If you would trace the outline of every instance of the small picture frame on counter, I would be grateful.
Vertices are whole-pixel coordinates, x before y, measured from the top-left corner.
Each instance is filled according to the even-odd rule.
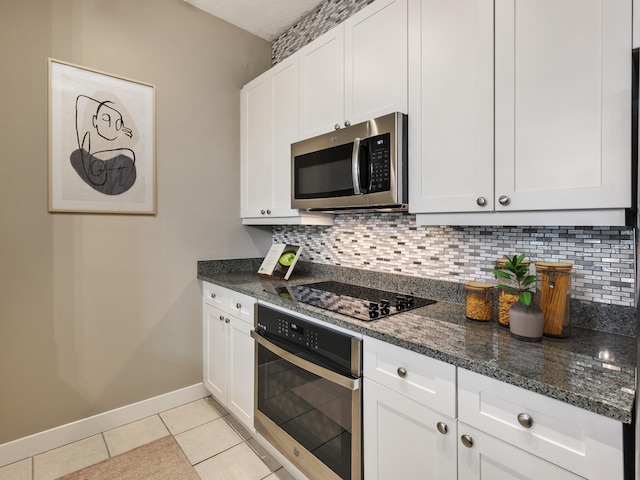
[[[288,280],[301,253],[302,247],[298,245],[284,244],[273,244],[264,259],[258,271],[259,275],[264,277],[282,280]]]

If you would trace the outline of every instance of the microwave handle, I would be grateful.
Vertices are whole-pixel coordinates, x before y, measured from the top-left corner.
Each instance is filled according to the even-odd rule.
[[[360,167],[359,162],[360,148],[361,138],[355,138],[353,143],[352,162],[352,176],[354,191],[355,194],[358,195],[362,194],[359,181],[360,175]]]

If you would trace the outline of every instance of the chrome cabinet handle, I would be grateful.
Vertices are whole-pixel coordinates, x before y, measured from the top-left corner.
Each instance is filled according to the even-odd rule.
[[[269,216],[271,214],[271,210],[269,209],[267,209],[266,212]]]
[[[241,303],[236,303],[236,307],[237,309],[241,309]]]
[[[210,296],[213,300],[214,299],[216,298],[216,294],[212,292],[211,294],[210,292]]]
[[[225,323],[230,323],[230,319],[228,317],[226,318],[225,319]]]
[[[486,206],[487,202],[486,198],[484,197],[478,197],[476,201],[477,205],[481,206],[482,207]]]
[[[517,420],[520,425],[525,428],[531,428],[533,424],[533,420],[532,418],[529,414],[523,413],[519,413],[517,416]]]
[[[351,126],[351,125],[350,121],[346,120],[345,119],[344,126],[347,127]]]
[[[464,446],[468,448],[472,448],[474,443],[472,437],[469,435],[466,434],[461,436],[461,441]]]
[[[259,212],[263,215],[265,214],[265,210],[263,209]]]
[[[436,426],[438,431],[442,434],[447,434],[448,432],[448,427],[446,423],[442,422],[438,422]]]
[[[341,128],[340,124],[336,123],[334,126],[335,131],[336,130],[339,130]]]
[[[224,316],[222,315],[220,315],[219,318],[220,321],[223,321],[224,320]]]
[[[510,204],[510,199],[509,197],[505,195],[501,195],[498,200],[501,205],[506,206]]]
[[[403,367],[399,367],[397,370],[397,373],[400,378],[405,378],[407,374],[407,370]]]

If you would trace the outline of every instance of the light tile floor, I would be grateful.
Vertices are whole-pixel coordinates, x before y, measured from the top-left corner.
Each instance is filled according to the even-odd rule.
[[[180,446],[202,480],[293,480],[292,476],[252,438],[248,431],[213,399],[209,397],[149,417],[55,449],[0,468],[0,480],[53,480],[59,477],[171,434]]]

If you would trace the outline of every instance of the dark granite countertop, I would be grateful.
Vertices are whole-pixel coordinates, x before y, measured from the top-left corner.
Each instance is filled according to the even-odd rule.
[[[463,286],[394,275],[333,267],[306,265],[297,267],[289,282],[264,279],[255,273],[260,265],[260,259],[198,261],[198,278],[254,297],[261,301],[281,306],[348,329],[544,395],[625,423],[631,423],[635,391],[636,338],[572,326],[570,338],[560,340],[545,338],[539,343],[529,343],[512,339],[508,329],[500,326],[496,321],[482,323],[466,320]],[[268,292],[275,286],[306,283],[328,279],[337,280],[393,291],[412,292],[417,295],[437,299],[437,303],[374,321],[365,322],[294,301]]]

